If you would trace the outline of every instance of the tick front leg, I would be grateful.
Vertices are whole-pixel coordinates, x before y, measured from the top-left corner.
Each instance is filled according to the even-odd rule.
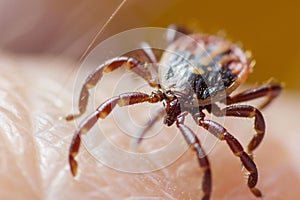
[[[226,103],[228,105],[232,104],[246,101],[251,100],[262,97],[266,97],[266,99],[259,107],[260,109],[264,108],[268,105],[281,93],[283,87],[281,84],[275,83],[271,83],[273,84],[268,84],[260,86],[256,88],[250,89],[240,93],[232,97],[230,97],[230,96],[226,98],[226,102],[223,103]]]
[[[197,158],[200,166],[203,170],[204,172],[204,176],[202,182],[202,188],[204,195],[201,200],[209,200],[210,198],[212,187],[212,180],[210,166],[207,156],[203,148],[202,148],[199,140],[191,129],[184,124],[184,120],[186,113],[181,113],[177,118],[176,124],[179,129],[184,137],[189,146],[191,146],[193,149],[197,154]]]
[[[82,87],[79,98],[79,113],[77,114],[72,114],[65,117],[66,121],[72,120],[76,118],[81,116],[86,110],[87,105],[89,96],[89,89],[95,87],[102,77],[104,72],[108,73],[113,71],[119,68],[125,64],[127,65],[127,69],[132,70],[132,69],[136,69],[136,73],[141,76],[152,86],[156,86],[156,83],[151,81],[152,80],[151,75],[149,71],[143,70],[143,64],[139,61],[133,58],[125,57],[119,57],[111,59],[102,65],[101,65],[93,72],[89,75],[85,81],[85,82]]]
[[[209,120],[205,120],[201,119],[200,121],[199,119],[199,125],[207,130],[216,137],[221,140],[225,140],[234,154],[235,155],[239,157],[243,165],[247,170],[249,173],[248,179],[248,183],[247,184],[251,192],[257,197],[262,197],[262,194],[259,189],[255,188],[256,185],[258,180],[258,172],[256,166],[254,162],[251,158],[243,149],[243,148],[237,139],[228,132],[224,127],[217,123],[213,121]]]
[[[113,97],[106,101],[98,107],[96,111],[86,118],[79,126],[73,137],[70,147],[69,152],[69,163],[72,175],[76,177],[78,169],[78,164],[75,158],[79,151],[81,140],[80,136],[88,132],[100,118],[103,119],[109,115],[116,105],[122,106],[126,106],[144,102],[154,103],[162,100],[162,94],[158,92],[154,92],[150,95],[138,92],[134,92],[130,93],[125,93],[115,97]]]

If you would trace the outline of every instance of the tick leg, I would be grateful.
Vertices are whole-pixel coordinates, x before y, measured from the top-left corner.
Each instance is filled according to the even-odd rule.
[[[145,54],[148,58],[148,62],[152,63],[156,63],[158,62],[156,57],[153,51],[148,43],[144,42],[142,44],[141,42],[141,47]]]
[[[259,108],[261,109],[265,107],[271,103],[281,92],[283,87],[282,86],[281,84],[275,83],[271,83],[273,84],[268,84],[260,86],[256,88],[250,89],[240,93],[232,97],[230,97],[230,96],[226,98],[226,102],[223,103],[226,103],[228,105],[240,102],[251,100],[262,97],[266,97],[267,98],[265,102],[260,105]]]
[[[143,42],[142,44],[141,42],[141,47],[145,54],[148,58],[148,62],[152,64],[154,69],[157,74],[158,72],[158,63],[157,58],[154,52],[151,48],[149,44],[145,42]]]
[[[168,29],[166,33],[166,39],[168,44],[171,44],[173,42],[182,35],[187,35],[191,33],[191,31],[184,27],[177,24],[172,24],[168,26]]]
[[[258,174],[256,166],[254,162],[251,158],[243,149],[243,148],[237,139],[233,136],[222,126],[214,121],[201,119],[198,124],[202,127],[209,131],[212,134],[221,140],[225,140],[234,154],[239,157],[243,165],[247,170],[249,173],[248,182],[247,184],[252,193],[257,197],[262,197],[262,194],[259,189],[255,188],[256,185],[258,180]]]
[[[243,117],[254,118],[254,128],[256,132],[256,133],[251,140],[248,145],[248,154],[251,155],[253,150],[256,149],[261,142],[264,136],[265,132],[265,122],[263,116],[259,110],[251,106],[245,105],[238,105],[234,106],[230,106],[223,109],[223,113],[224,111],[226,114],[226,116]]]
[[[155,115],[153,119],[149,120],[146,125],[146,128],[141,131],[138,135],[136,139],[133,141],[132,145],[132,149],[136,149],[138,145],[142,142],[143,138],[143,137],[155,124],[155,123],[165,115],[165,111],[166,110],[162,109],[161,110],[160,109],[156,115]]]
[[[89,89],[93,88],[100,80],[102,78],[103,72],[107,73],[119,68],[125,64],[127,65],[127,69],[131,70],[135,68],[140,69],[135,72],[140,75],[152,86],[158,85],[154,82],[151,82],[151,74],[146,72],[145,69],[143,72],[143,64],[142,64],[137,60],[132,58],[126,57],[118,57],[110,60],[96,68],[95,71],[90,74],[85,81],[85,82],[81,90],[79,100],[79,113],[77,114],[72,114],[65,117],[65,119],[69,121],[81,116],[86,110],[87,105],[89,96]]]
[[[149,44],[145,42],[142,42],[140,45],[140,49],[135,50],[125,55],[128,55],[128,57],[131,57],[141,61],[143,61],[144,65],[141,72],[138,71],[141,69],[137,68],[133,69],[133,71],[141,76],[146,73],[151,73],[148,67],[148,63],[149,64],[153,65],[151,67],[156,71],[154,72],[158,73],[158,63],[157,58],[153,50]],[[151,80],[148,80],[148,82],[153,82],[152,78]],[[157,80],[156,82],[158,82]],[[147,72],[144,72],[145,71]],[[155,86],[156,88],[156,85]]]
[[[182,113],[177,117],[176,124],[177,126],[181,132],[189,146],[197,153],[197,158],[200,166],[204,171],[204,176],[202,182],[202,188],[204,195],[201,200],[209,200],[212,188],[212,180],[210,166],[209,161],[205,152],[203,148],[202,148],[199,140],[191,129],[184,124],[184,120],[185,116],[188,113]]]
[[[256,133],[251,140],[248,145],[248,149],[247,150],[249,155],[252,156],[252,151],[258,147],[262,140],[264,136],[265,132],[265,122],[263,116],[259,110],[249,105],[232,105],[234,106],[229,106],[221,110],[217,110],[220,108],[215,107],[211,111],[217,116],[228,116],[239,117],[254,118],[254,128],[256,132]]]
[[[98,107],[96,111],[94,112],[83,121],[79,126],[73,137],[70,147],[69,152],[69,163],[71,171],[73,176],[76,176],[78,167],[78,164],[75,158],[79,151],[81,140],[80,136],[85,133],[89,131],[100,118],[103,119],[107,117],[109,115],[116,105],[123,106],[131,105],[144,102],[154,103],[162,100],[162,96],[159,92],[155,93],[154,92],[150,95],[138,92],[133,92],[131,93],[125,93],[115,97],[113,97],[106,101]]]

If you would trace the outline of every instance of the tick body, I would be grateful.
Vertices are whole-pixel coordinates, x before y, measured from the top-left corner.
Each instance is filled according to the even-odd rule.
[[[82,115],[86,110],[89,94],[89,89],[95,86],[100,80],[103,74],[113,71],[123,66],[141,76],[155,90],[150,94],[135,92],[124,93],[107,100],[103,103],[80,124],[73,137],[69,152],[69,162],[72,175],[77,176],[78,164],[75,158],[78,153],[81,142],[80,136],[88,132],[98,120],[106,118],[116,106],[126,106],[141,103],[155,103],[162,102],[164,107],[152,120],[147,123],[147,127],[142,131],[135,143],[140,144],[145,133],[163,116],[163,123],[169,126],[175,125],[180,131],[186,141],[196,153],[199,165],[203,170],[202,189],[203,193],[202,200],[210,199],[212,187],[212,177],[208,158],[199,140],[193,131],[184,122],[185,115],[191,115],[197,125],[205,129],[220,140],[225,141],[235,156],[239,158],[242,164],[249,173],[247,185],[252,193],[260,198],[262,194],[256,186],[258,179],[258,172],[251,153],[260,145],[265,133],[265,121],[259,109],[249,105],[242,105],[243,102],[262,97],[267,99],[259,108],[267,106],[273,99],[279,95],[282,89],[281,85],[276,83],[268,84],[233,95],[232,92],[245,81],[252,70],[252,58],[239,47],[228,40],[217,36],[196,34],[191,34],[187,29],[173,25],[166,33],[169,46],[158,59],[146,43],[141,45],[141,49],[132,52],[126,56],[112,58],[95,69],[87,78],[81,90],[79,101],[79,114],[67,115],[66,120],[72,120]],[[221,117],[225,116],[253,118],[255,133],[245,150],[236,138],[219,123],[206,119],[206,112]],[[153,63],[158,74],[158,79],[153,78],[150,71],[147,67],[147,63]],[[188,35],[182,37],[176,30]]]
[[[195,105],[202,105],[202,106],[210,104],[213,97],[215,101],[223,98],[229,94],[239,85],[245,80],[251,70],[250,64],[251,60],[245,56],[241,49],[234,45],[229,41],[215,36],[194,34],[187,37],[181,37],[171,44],[166,50],[161,59],[159,71],[160,84],[165,90],[169,90],[184,96],[191,98]]]

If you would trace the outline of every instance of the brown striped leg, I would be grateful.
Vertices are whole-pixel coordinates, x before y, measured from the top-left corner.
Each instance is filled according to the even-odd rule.
[[[224,111],[227,117],[228,116],[241,117],[254,118],[254,128],[256,132],[256,133],[250,141],[248,145],[248,149],[247,150],[249,155],[252,155],[252,151],[258,147],[258,146],[261,142],[264,136],[265,132],[265,122],[263,116],[259,110],[251,106],[245,105],[237,105],[235,106],[230,106],[223,109],[223,113]]]
[[[132,148],[134,151],[141,142],[142,142],[143,138],[148,131],[154,126],[156,122],[162,118],[165,114],[166,113],[164,109],[162,109],[158,111],[156,115],[155,115],[153,119],[149,120],[146,125],[146,128],[141,131],[135,139],[132,144]]]
[[[211,111],[217,116],[228,116],[239,117],[254,118],[254,128],[256,132],[256,133],[250,141],[248,145],[248,147],[247,151],[250,156],[252,156],[252,151],[257,148],[263,139],[265,132],[265,122],[263,116],[259,110],[249,105],[233,105],[225,108],[221,110],[217,110],[220,108],[215,107]]]
[[[228,132],[224,127],[217,123],[213,121],[200,119],[199,121],[199,125],[207,130],[212,134],[221,140],[225,140],[234,154],[239,157],[243,165],[247,170],[249,173],[248,182],[247,184],[253,194],[257,197],[262,197],[262,194],[259,189],[255,188],[256,185],[258,180],[258,174],[256,166],[254,162],[251,158],[243,149],[243,148],[237,139]]]
[[[281,93],[283,87],[281,84],[275,83],[271,83],[273,84],[268,84],[260,86],[256,88],[250,89],[240,93],[232,97],[228,96],[225,103],[228,105],[240,102],[251,100],[262,97],[266,97],[267,98],[266,101],[261,104],[258,108],[263,109],[261,108],[265,108],[268,105]]]
[[[150,86],[154,86],[158,85],[154,82],[152,82],[152,78],[150,72],[144,69],[144,67],[142,63],[141,63],[137,60],[133,58],[125,57],[118,57],[110,60],[101,65],[92,72],[87,78],[81,90],[79,98],[79,113],[77,114],[72,114],[65,117],[65,119],[69,121],[81,116],[86,110],[87,105],[89,96],[89,89],[93,88],[100,80],[101,79],[104,72],[106,72],[107,73],[119,68],[125,64],[127,65],[127,69],[132,70],[130,69],[135,69],[135,72],[143,78],[148,82]]]
[[[204,194],[202,198],[202,200],[209,200],[212,188],[212,182],[210,166],[208,159],[205,152],[201,146],[199,139],[198,139],[193,131],[188,127],[184,124],[184,120],[185,116],[188,113],[181,113],[177,118],[176,124],[179,129],[184,137],[189,146],[191,146],[193,149],[197,154],[197,158],[200,166],[204,171],[204,176],[202,182],[202,189]]]
[[[115,97],[110,98],[98,107],[96,111],[86,118],[79,126],[73,137],[69,151],[69,163],[71,171],[73,176],[76,176],[78,167],[78,164],[75,158],[79,151],[81,140],[80,136],[86,133],[92,128],[99,118],[104,119],[109,115],[116,105],[123,106],[131,105],[144,102],[155,103],[161,101],[163,97],[162,93],[158,91],[150,93],[152,94],[150,95],[138,92],[125,93]]]

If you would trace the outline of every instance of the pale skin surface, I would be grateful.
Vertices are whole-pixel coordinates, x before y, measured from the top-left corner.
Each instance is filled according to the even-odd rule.
[[[135,199],[200,199],[202,174],[193,151],[189,150],[169,166],[158,171],[144,174],[132,174],[120,172],[103,165],[92,157],[82,145],[78,158],[81,175],[76,181],[72,176],[69,170],[67,157],[72,135],[78,124],[58,119],[73,112],[72,103],[74,95],[78,95],[79,88],[73,92],[73,87],[76,80],[76,70],[72,72],[73,63],[51,58],[23,57],[2,54],[0,60],[0,93],[1,97],[0,106],[0,131],[1,135],[0,150],[0,199]],[[267,126],[265,139],[255,152],[255,160],[259,173],[258,187],[264,195],[264,199],[295,199],[299,197],[300,171],[299,153],[300,149],[298,142],[300,138],[298,123],[299,119],[299,95],[286,90],[282,95],[263,111]],[[224,142],[219,142],[209,155],[213,178],[213,184],[212,199],[256,199],[247,188],[246,183],[239,159],[233,155]],[[225,122],[226,127],[246,146],[253,133],[253,120],[249,119],[246,120],[235,118]],[[112,76],[111,83],[107,79],[100,83],[103,88],[100,98],[104,100],[110,96],[116,76]],[[110,133],[114,134],[119,131],[114,124],[109,124]],[[170,133],[166,130],[161,132],[164,139],[168,140]],[[151,143],[142,143],[143,148],[147,149]],[[141,112],[135,110],[136,114],[144,116]],[[199,134],[207,134],[204,130]]]

